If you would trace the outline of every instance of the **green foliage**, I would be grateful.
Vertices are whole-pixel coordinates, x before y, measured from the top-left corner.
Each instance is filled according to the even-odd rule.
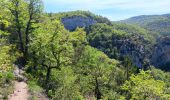
[[[41,84],[44,83],[49,97],[56,99],[60,99],[73,98],[82,98],[82,96],[81,96],[78,88],[75,84],[76,77],[74,75],[71,68],[64,68],[70,65],[72,65],[72,63],[76,49],[77,48],[79,48],[82,43],[86,42],[85,33],[82,29],[78,29],[74,32],[69,32],[65,30],[63,25],[58,21],[51,21],[47,20],[49,21],[44,21],[41,25],[41,27],[35,30],[33,35],[32,33],[31,37],[30,50],[29,50],[31,54],[33,54],[32,60],[30,60],[30,64],[37,66],[35,67],[33,72],[36,72],[35,76],[38,77],[37,75],[46,76],[42,78],[44,79],[42,80],[37,80],[40,81],[44,81],[45,79],[45,82],[41,82]]]
[[[159,69],[157,69],[152,66],[150,67],[151,69],[152,74],[154,78],[154,79],[164,81],[166,86],[165,92],[167,95],[168,98],[170,95],[169,96],[170,92],[170,73],[169,72],[165,72]]]
[[[112,24],[114,29],[121,30],[125,32],[126,32],[126,33],[129,37],[129,38],[134,35],[140,35],[141,36],[146,40],[152,43],[153,42],[155,42],[155,39],[153,35],[155,35],[155,34],[147,30],[136,25],[127,24],[123,23],[117,23],[113,22]]]
[[[3,98],[8,96],[8,95],[12,90],[11,88],[12,84],[12,80],[14,80],[14,77],[12,72],[13,68],[12,62],[13,63],[11,58],[13,58],[9,53],[10,47],[8,46],[0,46],[0,81],[1,79],[0,84],[0,94]],[[2,99],[1,97],[0,99]]]
[[[70,32],[64,29],[64,26],[60,22],[55,20],[56,19],[66,17],[81,16],[86,17],[91,16],[80,12],[72,12],[67,15],[67,13],[53,14],[49,14],[50,18],[46,17],[45,20],[40,23],[34,32],[30,36],[31,41],[29,47],[30,58],[27,72],[30,72],[31,79],[36,80],[38,84],[45,88],[48,96],[52,99],[56,99],[67,100],[71,99],[76,100],[92,99],[119,100],[124,100],[128,98],[136,99],[149,98],[159,98],[168,99],[168,90],[165,81],[161,80],[157,80],[151,76],[150,72],[140,72],[139,74],[130,76],[132,74],[136,74],[138,70],[133,67],[132,61],[128,57],[124,59],[123,67],[118,60],[110,59],[109,57],[115,58],[117,58],[120,56],[118,43],[112,40],[122,41],[125,39],[129,39],[132,44],[139,45],[144,45],[144,47],[150,50],[150,46],[154,43],[154,38],[149,32],[142,28],[131,25],[122,24],[118,23],[106,24],[102,23],[98,23],[89,27],[85,29],[87,33],[87,38],[84,29],[78,28],[74,31]],[[95,46],[110,56],[108,57],[102,52],[88,45],[87,39],[91,45],[95,47]],[[145,92],[149,94],[145,96]],[[149,44],[144,44],[145,41]],[[157,88],[158,85],[162,87]]]
[[[43,97],[47,97],[46,96],[44,93],[44,92],[43,88],[39,86],[35,80],[30,80],[26,83],[28,83],[28,87],[30,95],[29,98],[29,100],[38,100],[40,97],[40,96],[41,96],[41,97],[41,99],[45,99],[46,98],[42,98]],[[44,95],[44,96],[42,96],[41,95]]]
[[[75,100],[81,100],[83,99],[83,95],[82,97],[81,94],[79,90],[79,86],[76,82],[77,77],[71,67],[62,67],[60,71],[59,70],[55,70],[53,71],[52,80],[55,80],[52,83],[56,85],[55,87],[57,87],[51,91],[54,91],[53,98],[55,100],[55,99],[66,100],[72,99]]]
[[[72,57],[73,51],[73,46],[71,42],[71,37],[68,31],[66,31],[62,25],[57,21],[52,21],[54,22],[45,22],[41,24],[41,27],[34,32],[31,44],[30,45],[30,50],[35,52],[35,54],[38,59],[39,64],[43,64],[42,63],[48,66],[56,66],[56,68],[57,68],[61,67],[58,65],[62,64],[64,64],[62,65],[71,63],[70,60],[71,55]],[[55,63],[58,61],[59,59],[59,63]]]
[[[108,55],[110,56],[108,57],[117,58],[117,56],[119,56],[117,49],[112,41],[113,38],[115,37],[119,38],[123,36],[125,36],[125,32],[116,30],[115,31],[112,27],[105,24],[98,24],[91,26],[89,30],[88,28],[89,31],[87,37],[90,44],[94,47],[96,47]]]
[[[34,95],[36,92],[42,92],[43,89],[39,86],[37,84],[35,81],[30,81],[28,82],[29,90],[33,92]]]
[[[6,37],[8,33],[4,32],[5,31],[0,31],[0,81],[1,79],[0,84],[0,97],[1,95],[0,99],[7,99],[7,97],[12,90],[13,90],[12,85],[13,87],[13,83],[12,81],[14,80],[14,76],[12,72],[14,68],[12,67],[14,67],[13,64],[16,59],[17,56],[14,48],[14,46],[13,46],[9,44],[8,45],[7,39]],[[13,50],[15,51],[11,51],[12,50]]]
[[[109,59],[106,55],[99,51],[89,46],[87,46],[86,45],[85,50],[82,55],[76,66],[78,66],[75,68],[76,72],[79,76],[78,78],[80,83],[81,91],[85,97],[86,96],[91,95],[97,98],[110,98],[109,92],[113,90],[114,91],[113,87],[112,89],[111,87],[115,84],[109,83],[115,79],[110,75],[115,72],[113,72],[113,71],[118,63],[117,61]],[[98,97],[99,94],[102,97]]]
[[[168,99],[169,98],[165,93],[165,83],[163,81],[159,80],[155,80],[151,74],[151,72],[149,71],[143,72],[145,71],[141,71],[137,76],[133,75],[131,76],[129,81],[126,81],[124,85],[122,87],[123,90],[127,91],[127,96],[128,94],[127,98],[134,100],[140,100],[147,99],[145,100],[156,99],[166,99],[164,98]]]
[[[61,20],[63,18],[67,18],[71,17],[69,18],[77,16],[85,17],[88,18],[86,17],[92,18],[98,22],[99,23],[105,23],[110,25],[111,24],[111,20],[110,22],[107,18],[97,15],[94,14],[89,11],[85,11],[77,10],[78,11],[74,11],[59,13],[54,14],[56,13],[49,13],[48,16],[51,16],[49,17],[53,19],[57,19]]]
[[[93,25],[86,29],[87,33],[87,38],[91,46],[95,47],[99,49],[109,56],[111,58],[119,59],[122,58],[122,53],[124,56],[124,53],[122,52],[127,52],[130,54],[127,55],[131,55],[129,52],[141,52],[138,47],[143,46],[145,48],[143,52],[146,53],[146,57],[150,55],[152,51],[153,44],[155,44],[155,40],[153,36],[151,35],[144,29],[130,25],[124,24],[114,23],[111,25],[103,24],[99,23],[94,25]],[[123,47],[125,47],[125,49],[136,47],[138,48],[136,48],[128,51],[122,51]]]
[[[123,62],[123,66],[124,66],[126,71],[125,72],[126,76],[126,80],[128,80],[130,76],[130,75],[134,73],[134,74],[137,73],[137,69],[139,69],[137,67],[133,67],[133,63],[131,58],[129,56],[125,56]]]
[[[133,17],[123,21],[122,22],[130,24],[132,24],[140,26],[146,29],[156,33],[156,35],[155,33],[156,37],[160,36],[161,35],[168,35],[170,34],[169,31],[169,20],[170,22],[169,14],[164,14],[166,15],[155,15],[141,16]]]
[[[118,61],[109,59],[105,54],[89,46],[85,46],[87,42],[85,32],[81,29],[77,29],[73,32],[69,32],[65,30],[63,25],[58,21],[52,21],[47,20],[42,23],[40,28],[35,31],[31,36],[30,50],[32,54],[34,59],[30,60],[30,64],[33,65],[36,61],[36,67],[33,71],[37,80],[41,82],[40,84],[45,83],[45,87],[48,87],[48,96],[54,99],[81,99],[88,98],[89,94],[91,98],[97,97],[97,92],[101,92],[103,98],[110,98],[115,96],[119,94],[114,91],[114,89],[119,82],[121,85],[123,81],[117,78],[116,80],[116,76],[121,76],[120,71],[116,66],[118,63]],[[119,72],[114,74],[113,69]],[[115,93],[112,97],[112,93],[109,91],[113,91]],[[115,77],[110,77],[113,73]],[[97,83],[100,86],[97,89]],[[50,76],[48,76],[48,72],[50,72]],[[40,79],[39,74],[42,78],[44,79]],[[48,83],[46,83],[44,81],[45,79]],[[48,81],[47,81],[47,77],[49,77]],[[112,84],[113,81],[116,84]],[[96,78],[97,80],[99,82],[96,82]],[[110,87],[115,87],[113,88],[108,88]],[[123,78],[123,73],[122,76]],[[117,89],[118,91],[118,86]]]
[[[14,78],[13,73],[12,75],[13,67],[13,62],[15,61],[15,57],[14,56],[16,55],[11,55],[10,53],[11,47],[9,46],[5,46],[7,45],[3,46],[1,44],[0,49],[0,80],[1,78],[0,86],[1,84],[0,89],[2,85],[3,88],[3,85],[8,84],[12,83],[11,82]]]
[[[170,24],[170,19],[160,19],[162,20],[157,20],[146,24],[148,25],[144,26],[144,28],[149,30],[155,32],[159,33],[159,35],[164,35],[162,36],[166,35],[165,36],[170,34],[169,30],[170,32],[169,28],[170,26],[169,22]]]
[[[5,2],[4,0],[5,8],[6,9],[7,9],[9,13],[9,19],[11,19],[7,21],[11,22],[11,24],[9,30],[9,31],[14,34],[10,34],[10,42],[17,45],[17,47],[23,55],[23,57],[19,58],[23,60],[18,61],[23,63],[20,65],[24,66],[26,63],[27,58],[28,54],[28,45],[30,40],[29,38],[29,34],[33,32],[33,30],[37,27],[35,27],[38,22],[39,24],[40,13],[41,15],[43,7],[42,5],[42,1],[40,0],[6,0]]]
[[[108,100],[144,100],[157,99],[170,100],[170,73],[161,71],[157,69],[150,67],[150,71],[141,71],[137,75],[137,70],[132,63],[134,59],[129,58],[132,56],[127,57],[121,62],[114,59],[119,59],[125,54],[121,51],[123,47],[132,52],[128,54],[141,54],[149,57],[152,47],[155,42],[155,34],[137,26],[119,23],[110,21],[106,18],[96,15],[95,15],[88,11],[74,11],[66,13],[48,14],[43,14],[43,5],[41,0],[0,0],[0,78],[0,95],[4,96],[0,99],[6,99],[12,88],[12,81],[14,80],[13,69],[13,65],[17,58],[22,56],[16,51],[20,50],[24,59],[26,64],[25,68],[27,73],[24,74],[29,78],[28,82],[29,90],[31,94],[31,99],[37,99],[40,94],[46,93],[51,100],[93,100],[97,99]],[[78,27],[73,33],[66,30],[61,22],[62,18],[69,18],[79,16],[87,18],[91,18],[97,23],[83,29]],[[169,20],[160,19],[162,20],[157,20],[156,24],[160,24],[163,20],[163,24]],[[149,23],[147,27],[153,27],[156,23]],[[18,59],[19,64],[24,63],[19,61],[21,59]],[[144,55],[142,50],[141,47],[144,48]],[[163,33],[167,31],[159,30]],[[128,49],[129,47],[134,50]],[[150,30],[156,30],[154,28]],[[89,43],[91,46],[88,45],[88,41]]]

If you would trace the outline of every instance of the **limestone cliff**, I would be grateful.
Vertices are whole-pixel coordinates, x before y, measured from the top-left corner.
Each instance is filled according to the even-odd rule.
[[[170,69],[169,67],[168,69],[168,65],[170,62],[170,36],[166,36],[161,38],[156,42],[158,42],[156,46],[155,47],[152,58],[152,64],[158,67],[166,67],[166,70]]]
[[[96,23],[96,19],[95,21],[92,17],[82,16],[72,16],[70,17],[65,17],[61,19],[63,20],[61,20],[67,30],[74,31],[77,27],[82,28],[87,27]]]

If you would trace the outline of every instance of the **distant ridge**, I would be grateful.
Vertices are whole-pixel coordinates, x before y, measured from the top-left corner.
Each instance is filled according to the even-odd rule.
[[[124,20],[122,20],[119,22],[125,23],[138,25],[148,30],[152,31],[157,32],[161,35],[170,35],[170,14],[164,14],[162,15],[144,15],[132,17],[128,19]]]

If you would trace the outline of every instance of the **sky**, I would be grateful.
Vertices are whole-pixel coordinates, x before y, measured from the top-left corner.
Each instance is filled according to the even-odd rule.
[[[43,0],[45,7],[45,11],[48,12],[56,12],[54,13],[61,12],[71,11],[80,10],[89,11],[95,14],[103,16],[108,18],[113,21],[116,21],[126,19],[130,17],[141,15],[154,15],[165,14],[170,13],[170,0]]]

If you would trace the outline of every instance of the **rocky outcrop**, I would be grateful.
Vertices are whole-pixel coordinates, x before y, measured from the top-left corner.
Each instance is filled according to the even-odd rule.
[[[87,27],[96,23],[96,22],[92,17],[82,16],[74,16],[70,17],[65,17],[61,19],[62,22],[67,30],[72,31],[74,31],[78,26],[80,28]]]
[[[134,42],[128,39],[126,41],[125,39],[122,43],[120,48],[118,49],[120,49],[120,53],[122,57],[126,55],[130,56],[133,62],[134,66],[136,66],[140,68],[143,66],[143,61],[145,57],[144,54],[145,54],[145,50],[144,45],[135,44]]]
[[[167,68],[170,64],[170,36],[166,36],[161,38],[158,40],[158,41],[157,45],[155,47],[152,58],[151,61],[152,59],[152,63],[154,66],[161,67],[167,67],[162,69],[164,69],[168,70],[169,69],[170,69],[170,68]]]
[[[136,65],[137,67],[142,68],[143,66],[143,64],[144,60],[149,58],[149,56],[150,56],[148,52],[150,51],[146,49],[146,45],[145,44],[147,41],[141,36],[132,36],[131,38],[123,39],[119,40],[119,45],[116,45],[118,49],[120,52],[120,57],[123,57],[127,55],[128,56],[130,56],[135,67]],[[136,40],[137,40],[140,42],[136,42]],[[135,40],[133,39],[137,39]],[[117,42],[116,44],[118,44]]]
[[[149,50],[145,49],[149,47],[145,47],[150,43],[141,35],[138,35],[138,29],[137,32],[131,35],[128,36],[130,37],[123,36],[122,38],[115,35],[107,37],[107,36],[100,34],[101,36],[97,37],[99,36],[94,37],[92,40],[89,40],[90,45],[102,51],[106,54],[111,58],[120,59],[127,55],[130,56],[133,62],[134,66],[140,67],[140,69],[143,65],[144,59],[149,59],[150,54]],[[73,16],[69,17],[65,17],[61,19],[62,22],[67,30],[72,31],[73,31],[78,27],[90,27],[85,29],[88,29],[86,30],[87,34],[95,34],[99,32],[101,33],[108,34],[110,34],[106,32],[110,32],[111,31],[108,27],[113,27],[112,26],[112,25],[105,24],[100,24],[96,26],[93,25],[94,24],[101,23],[99,22],[104,23],[101,21],[99,21],[92,17],[88,16]],[[97,27],[99,31],[94,31],[95,27]],[[102,27],[104,28],[102,32],[100,29]],[[88,35],[87,37],[89,38],[92,37]],[[94,30],[92,27],[94,26]],[[128,26],[127,30],[129,28]],[[125,29],[126,31],[126,26]],[[134,32],[133,30],[132,33]],[[102,18],[101,20],[103,20]],[[124,30],[123,28],[122,30]],[[117,55],[116,53],[117,51]]]
[[[111,43],[109,39],[105,40],[97,40],[98,37],[94,38],[96,39],[90,41],[90,45],[96,48],[97,48],[102,51],[106,54],[111,58],[118,59],[122,60],[125,56],[129,56],[131,59],[133,63],[133,65],[138,67],[141,68],[143,67],[143,63],[145,59],[149,59],[150,56],[149,51],[146,47],[148,45],[144,45],[148,43],[142,36],[131,36],[131,38],[124,38],[112,37],[111,41]],[[135,41],[138,40],[139,42]],[[135,39],[137,40],[134,40]]]

